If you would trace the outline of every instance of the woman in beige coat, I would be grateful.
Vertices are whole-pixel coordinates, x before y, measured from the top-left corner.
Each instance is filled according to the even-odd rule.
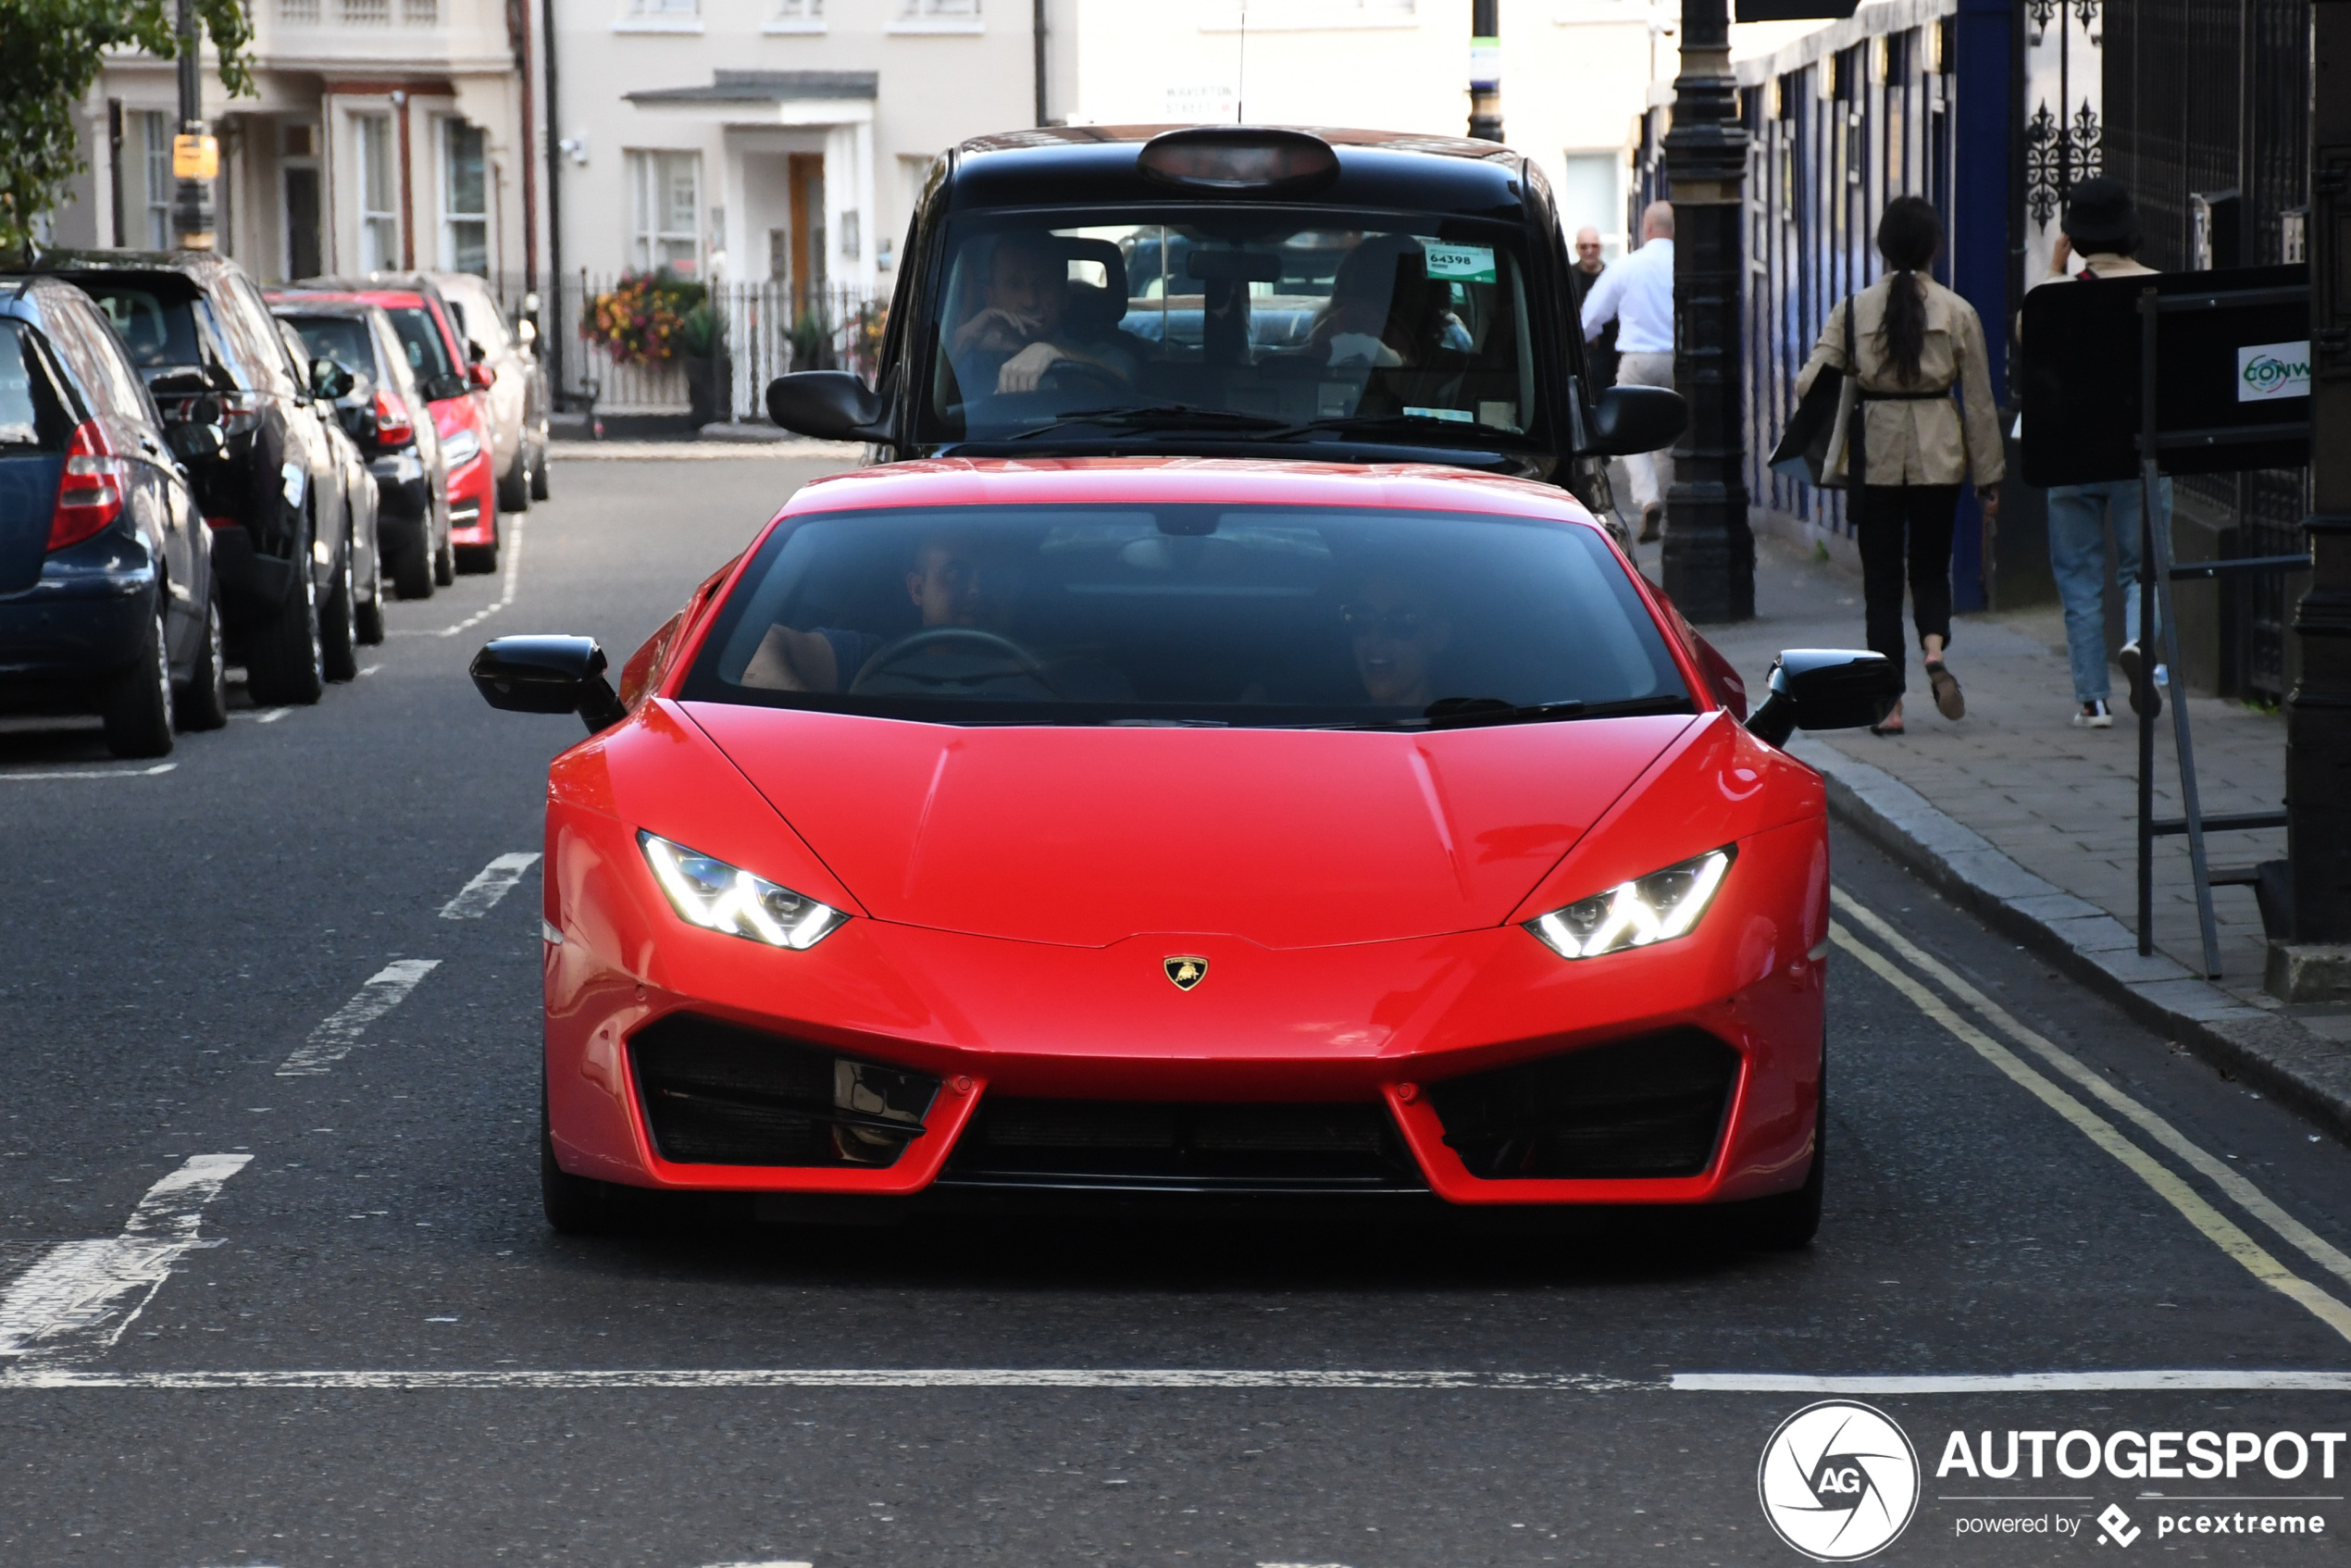
[[[1846,473],[1858,445],[1865,472],[1850,501],[1863,568],[1866,635],[1870,648],[1906,666],[1901,615],[1905,579],[1936,710],[1953,721],[1964,716],[1963,694],[1943,659],[1950,637],[1952,539],[1961,483],[1972,479],[1988,520],[1996,516],[2004,459],[1988,376],[1984,329],[1972,305],[1926,275],[1943,239],[1939,218],[1929,202],[1907,195],[1889,203],[1876,235],[1887,276],[1835,307],[1797,386],[1799,400],[1825,365],[1847,372],[1858,399],[1833,471]],[[1901,734],[1902,710],[1898,703],[1874,732]],[[1847,312],[1852,312],[1853,365],[1847,362]]]

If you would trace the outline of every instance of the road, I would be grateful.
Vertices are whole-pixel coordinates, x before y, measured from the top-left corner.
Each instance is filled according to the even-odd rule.
[[[543,769],[577,723],[491,713],[463,676],[482,637],[521,630],[592,632],[622,656],[817,468],[764,460],[562,463],[502,575],[390,609],[393,636],[315,709],[241,713],[225,732],[185,738],[167,772],[107,763],[93,732],[16,725],[1,735],[0,1043],[0,1562],[196,1565],[1236,1564],[1795,1563],[1757,1504],[1757,1460],[1779,1423],[1817,1398],[1849,1394],[1899,1422],[1925,1466],[1916,1516],[1884,1562],[2034,1563],[2101,1550],[2265,1563],[2340,1559],[2351,1451],[2283,1478],[2256,1462],[2214,1481],[1935,1475],[1952,1431],[2341,1433],[2351,1417],[2351,1157],[2296,1119],[2091,1000],[1839,831],[1831,1016],[1833,1159],[1822,1239],[1800,1255],[1742,1255],[1688,1229],[1632,1221],[1545,1234],[1414,1224],[940,1221],[891,1230],[709,1225],[624,1238],[559,1238],[542,1226],[536,1200],[537,870],[505,860],[538,849]],[[2320,1517],[2320,1536],[2172,1535],[2160,1520],[2232,1513]],[[1965,1521],[2041,1520],[2048,1533],[1961,1534]],[[2112,1546],[2094,1517],[2113,1503],[2133,1516]],[[2217,1387],[2165,1388],[2179,1368]]]

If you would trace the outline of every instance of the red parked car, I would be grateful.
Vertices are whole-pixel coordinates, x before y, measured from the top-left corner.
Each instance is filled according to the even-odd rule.
[[[1819,1218],[1828,845],[1822,780],[1778,748],[1792,729],[1871,723],[1892,704],[1897,677],[1873,653],[1786,653],[1764,705],[1744,725],[1692,637],[1576,500],[1554,487],[1448,468],[1163,458],[918,461],[815,480],[629,661],[616,693],[588,638],[501,638],[473,666],[493,706],[583,715],[593,733],[551,765],[545,840],[544,1199],[558,1227],[607,1224],[617,1188],[710,1190],[865,1201],[874,1214],[1026,1193],[1285,1195],[1472,1205],[1729,1204],[1759,1242],[1801,1245]]]
[[[361,280],[321,279],[300,286],[305,296],[357,300],[381,306],[390,317],[432,413],[446,467],[451,536],[457,572],[490,572],[497,568],[500,546],[490,391],[493,379],[487,367],[472,364],[447,303],[429,280],[416,276],[382,274]]]

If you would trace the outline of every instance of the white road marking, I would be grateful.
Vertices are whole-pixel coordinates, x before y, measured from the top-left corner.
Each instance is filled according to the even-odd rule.
[[[503,590],[499,598],[459,623],[437,629],[396,628],[388,631],[387,636],[455,637],[509,606],[517,592],[519,564],[522,557],[526,514],[502,515],[499,522],[503,530],[510,520],[511,529],[501,541],[504,555]]]
[[[2052,1110],[2138,1177],[2200,1233],[2257,1279],[2296,1302],[2346,1339],[2351,1339],[2351,1307],[2293,1273],[2172,1171],[2128,1139],[2083,1103],[1964,1018],[1912,976],[1855,937],[1847,926],[1832,921],[1832,940],[1902,993],[1925,1014]]]
[[[380,663],[365,666],[357,671],[358,678],[366,678],[370,677],[379,672],[383,666]]]
[[[320,1389],[566,1391],[600,1389],[795,1388],[1269,1389],[1518,1390],[1584,1392],[1663,1390],[1664,1380],[1633,1381],[1592,1375],[1310,1369],[877,1369],[407,1370],[404,1369],[110,1373],[27,1368],[20,1372],[0,1372],[0,1388],[64,1388],[209,1390]]]
[[[1915,967],[1925,972],[2014,1040],[2036,1053],[2060,1074],[2215,1184],[2233,1201],[2330,1273],[2351,1285],[2351,1258],[2292,1216],[2241,1173],[2194,1142],[2165,1119],[2118,1089],[2062,1048],[2024,1025],[1955,972],[1909,940],[1884,919],[1840,890],[1832,890],[1836,903]]]
[[[143,768],[95,768],[73,770],[22,773],[0,773],[0,781],[46,781],[93,778],[135,778],[155,777],[174,770],[179,764],[168,762]]]
[[[2146,1369],[1980,1375],[1814,1375],[1784,1374],[1676,1373],[1670,1380],[1675,1391],[1864,1395],[2072,1392],[2248,1392],[2260,1391],[2351,1393],[2351,1372]]]
[[[313,1029],[305,1043],[276,1072],[280,1076],[324,1075],[355,1046],[366,1027],[398,1004],[442,961],[430,959],[402,959],[392,962],[368,980],[357,993]]]
[[[488,914],[517,882],[523,873],[541,859],[541,853],[517,852],[498,855],[479,873],[439,912],[442,918],[454,920],[477,919]]]
[[[118,1238],[64,1243],[50,1250],[0,1296],[0,1356],[47,1359],[95,1355],[113,1346],[155,1294],[180,1257],[198,1246],[202,1212],[229,1177],[251,1161],[250,1153],[195,1155],[148,1189]]]
[[[292,711],[290,707],[280,706],[260,712],[254,716],[254,722],[260,724],[272,724],[280,720]]]

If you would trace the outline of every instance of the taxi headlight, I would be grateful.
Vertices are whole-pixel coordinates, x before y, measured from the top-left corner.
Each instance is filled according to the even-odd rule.
[[[695,926],[794,951],[804,951],[823,940],[849,917],[844,912],[642,829],[638,836],[641,851],[677,915]]]
[[[1728,846],[1623,883],[1525,923],[1525,928],[1563,958],[1581,959],[1666,940],[1687,934],[1704,914],[1734,858],[1735,850]]]

